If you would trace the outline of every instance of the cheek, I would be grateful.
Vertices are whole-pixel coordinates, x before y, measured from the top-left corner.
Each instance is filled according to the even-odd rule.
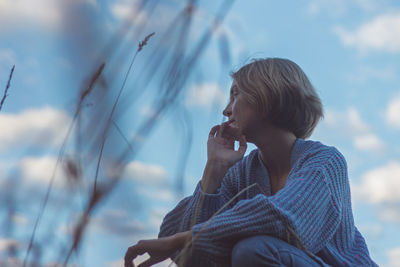
[[[232,111],[233,114],[237,113],[238,106],[237,106],[236,102],[237,101],[233,102],[231,107]]]

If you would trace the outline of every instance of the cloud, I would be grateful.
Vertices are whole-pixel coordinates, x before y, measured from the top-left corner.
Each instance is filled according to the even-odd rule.
[[[350,107],[343,111],[338,111],[328,108],[325,111],[325,117],[323,123],[325,125],[329,128],[335,129],[343,133],[352,139],[354,147],[360,150],[365,151],[380,152],[385,149],[385,143],[377,136],[371,132],[371,128],[362,118],[358,110],[354,107]]]
[[[91,220],[91,226],[98,231],[115,236],[116,235],[124,237],[130,238],[139,234],[142,234],[149,231],[145,223],[136,220],[132,220],[129,216],[127,212],[122,210],[107,210]]]
[[[63,9],[66,3],[70,5],[83,3],[95,6],[97,5],[96,0],[71,0],[67,1],[59,0],[37,0],[33,1],[29,0],[19,0],[17,1],[0,1],[0,31],[11,31],[17,28],[23,28],[35,26],[51,30],[59,28],[63,20]]]
[[[223,90],[215,83],[203,83],[205,84],[196,85],[191,87],[188,92],[185,103],[189,107],[196,107],[209,108],[215,105],[219,107],[223,107],[228,101],[228,96],[224,94]]]
[[[331,15],[338,16],[342,15],[347,11],[348,5],[348,1],[344,0],[313,0],[314,1],[310,1],[306,8],[306,13],[310,15],[317,15],[323,12],[324,11],[329,11],[330,16]]]
[[[389,125],[395,128],[399,128],[400,130],[400,95],[391,100],[388,105],[386,112],[386,120]]]
[[[19,26],[36,24],[42,27],[51,28],[59,24],[61,19],[61,11],[59,8],[58,1],[38,0],[34,1],[26,0],[20,0],[16,1],[0,1],[0,31],[14,28]]]
[[[357,68],[356,71],[349,73],[346,78],[351,82],[362,84],[366,83],[368,81],[373,80],[388,81],[392,81],[396,79],[397,73],[396,68],[392,67],[393,66],[379,67],[375,67],[362,65]]]
[[[393,222],[397,223],[400,222],[400,196],[398,193],[398,188],[400,188],[400,161],[391,161],[385,165],[371,170],[362,175],[361,182],[358,184],[351,184],[352,192],[355,199],[370,203],[376,206],[381,220],[388,222]]]
[[[20,160],[19,166],[19,170],[22,177],[26,185],[31,186],[37,186],[41,187],[45,185],[49,184],[54,169],[56,165],[57,159],[55,156],[44,156],[40,157],[25,157]],[[59,164],[56,173],[54,181],[54,185],[59,188],[61,188],[65,186],[68,179],[67,175],[63,171],[61,164]]]
[[[369,151],[382,151],[384,148],[384,144],[376,135],[372,134],[367,134],[359,136],[358,136],[354,138],[353,142],[355,147],[360,150]]]
[[[158,185],[166,183],[168,175],[167,171],[160,165],[150,164],[138,161],[133,161],[128,163],[124,171],[124,176],[130,179],[146,184]]]
[[[388,267],[399,267],[400,265],[400,247],[396,247],[398,248],[393,248],[388,251],[387,250],[388,262]]]
[[[110,9],[113,16],[119,20],[134,19],[136,24],[142,25],[148,21],[148,15],[145,11],[141,10],[138,9],[138,1],[122,0],[117,0],[119,1],[114,1],[111,5]]]
[[[8,250],[8,249],[17,248],[21,247],[21,245],[17,240],[13,239],[8,239],[0,238],[0,252]]]
[[[364,133],[368,131],[369,130],[369,126],[361,119],[361,116],[356,108],[352,107],[349,107],[346,115],[348,119],[347,121],[349,129],[350,129],[356,133]]]
[[[141,27],[145,26],[149,30],[157,32],[162,32],[171,21],[172,18],[175,17],[180,7],[173,8],[169,5],[166,5],[161,2],[156,5],[150,14],[149,10],[145,8],[139,11],[139,6],[141,5],[139,0],[116,0],[111,3],[109,7],[112,15],[116,20],[121,21],[129,21],[133,22],[137,27]]]
[[[168,188],[163,188],[145,187],[141,187],[138,191],[139,194],[147,198],[158,201],[165,202],[170,202],[174,201],[175,197],[174,193]]]
[[[362,52],[375,51],[379,51],[395,53],[400,52],[400,12],[390,13],[375,17],[373,20],[362,25],[353,31],[346,30],[342,27],[338,26],[334,28],[334,31],[338,36],[344,45],[350,47],[354,47]]]
[[[362,183],[358,186],[356,194],[369,202],[373,204],[386,203],[400,203],[400,194],[398,194],[398,188],[400,188],[400,161],[391,161],[385,165],[371,170],[365,173],[362,177]]]
[[[5,151],[11,149],[21,148],[25,149],[33,147],[45,147],[45,148],[57,146],[61,144],[66,134],[67,128],[71,121],[71,118],[65,112],[49,107],[44,107],[42,108],[25,110],[17,114],[11,113],[0,113],[0,125],[4,126],[0,132],[0,151]]]
[[[22,226],[27,226],[29,222],[29,219],[24,215],[20,213],[14,213],[11,217],[12,221],[16,224]]]

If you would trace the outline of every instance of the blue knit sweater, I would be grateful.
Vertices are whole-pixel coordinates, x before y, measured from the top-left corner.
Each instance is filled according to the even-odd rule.
[[[229,265],[233,245],[240,239],[256,235],[269,235],[282,239],[319,257],[326,263],[333,266],[377,266],[371,259],[364,239],[354,224],[351,203],[350,190],[346,162],[343,156],[336,148],[327,146],[319,142],[309,140],[297,139],[292,150],[291,159],[291,171],[287,179],[286,185],[273,196],[271,190],[268,172],[261,160],[259,150],[255,149],[247,156],[230,168],[216,194],[209,194],[203,193],[199,182],[192,196],[185,198],[171,211],[166,215],[161,226],[159,237],[168,236],[192,229],[193,242],[192,247],[192,257],[208,263],[213,262],[219,265]],[[243,193],[220,213],[209,221],[210,217],[239,192],[246,187],[255,183],[258,184]]]

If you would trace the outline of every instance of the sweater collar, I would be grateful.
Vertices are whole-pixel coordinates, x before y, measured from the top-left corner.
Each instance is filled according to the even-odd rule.
[[[301,155],[304,145],[306,141],[305,140],[301,138],[297,138],[295,141],[295,142],[292,149],[290,159],[290,163],[291,169],[292,169],[294,165]],[[257,147],[257,155],[258,159],[262,166],[264,166],[263,162],[262,164],[261,153],[260,151]]]

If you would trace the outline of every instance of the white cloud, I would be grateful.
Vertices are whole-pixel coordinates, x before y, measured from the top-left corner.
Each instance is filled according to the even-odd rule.
[[[128,163],[124,171],[124,176],[131,179],[147,184],[158,185],[166,183],[168,175],[167,171],[160,165],[150,164],[138,161],[134,161],[129,163]]]
[[[18,248],[22,246],[20,244],[17,240],[13,239],[6,239],[0,238],[0,252],[4,251],[12,247]]]
[[[357,68],[354,72],[348,74],[346,78],[350,81],[355,83],[362,84],[370,80],[392,81],[396,79],[397,73],[396,75],[396,70],[393,66],[377,67],[362,65]]]
[[[223,90],[215,83],[206,83],[202,84],[193,86],[189,89],[187,97],[185,102],[187,106],[192,107],[197,107],[210,108],[213,104],[219,106],[217,107],[222,107],[226,104],[228,100],[228,96],[224,94]]]
[[[162,188],[146,187],[142,186],[138,191],[139,194],[147,198],[154,200],[158,200],[164,202],[170,202],[174,201],[175,197],[175,196],[171,190],[167,188]]]
[[[12,221],[17,224],[21,226],[27,226],[29,222],[29,219],[24,215],[20,213],[14,213],[11,217]]]
[[[354,3],[360,8],[366,11],[368,11],[373,12],[378,10],[378,9],[386,6],[386,0],[354,0]]]
[[[0,125],[2,125],[2,129],[0,132],[0,151],[17,148],[46,147],[56,146],[61,144],[66,134],[67,128],[70,123],[71,119],[65,112],[49,107],[45,107],[37,109],[28,109],[18,114],[8,113],[0,113]]]
[[[42,27],[50,28],[58,25],[61,21],[61,11],[59,7],[59,1],[38,0],[34,1],[28,0],[19,0],[15,1],[0,1],[0,31],[11,29],[17,26],[30,25],[34,24],[39,25]]]
[[[400,95],[396,97],[389,102],[386,112],[386,120],[388,124],[396,128],[400,128]]]
[[[390,249],[387,253],[388,259],[388,267],[400,267],[400,247],[396,247],[398,248],[394,248]]]
[[[61,0],[37,0],[33,1],[29,0],[15,0],[11,1],[3,0],[0,3],[0,31],[11,31],[15,29],[30,26],[38,26],[47,29],[56,29],[60,27],[63,22],[63,10],[65,9],[65,5],[88,4],[94,7],[98,6],[96,0],[71,0],[67,1]]]
[[[356,202],[367,202],[372,204],[376,207],[379,217],[382,221],[394,223],[400,223],[400,196],[398,193],[398,188],[400,188],[400,161],[391,161],[385,165],[371,170],[362,175],[361,182],[358,184],[351,183],[352,193]]]
[[[115,210],[108,210],[102,213],[95,217],[91,221],[91,227],[96,230],[108,234],[122,236],[130,239],[138,234],[142,234],[148,231],[147,227],[144,223],[137,220],[131,219],[126,211],[113,209]]]
[[[371,132],[371,128],[362,118],[358,110],[354,107],[350,107],[344,111],[338,111],[328,108],[326,109],[323,124],[329,128],[334,129],[338,132],[341,132],[352,139],[354,147],[360,150],[367,151],[376,152],[380,152],[385,149],[385,143],[377,136]]]
[[[384,144],[376,135],[372,134],[366,134],[364,135],[358,136],[354,138],[353,143],[354,141],[354,146],[358,149],[366,151],[382,151],[384,148]]]
[[[52,174],[57,162],[57,158],[53,156],[44,156],[40,157],[25,157],[21,159],[19,166],[19,170],[26,184],[30,186],[34,186],[36,185],[40,186],[47,185],[50,181]],[[54,181],[54,186],[61,187],[65,186],[68,178],[63,171],[59,163]]]
[[[369,126],[362,120],[360,115],[357,109],[353,107],[349,107],[351,108],[348,108],[346,116],[347,116],[347,121],[349,129],[350,129],[356,133],[364,133],[368,131],[369,130]]]
[[[348,5],[348,1],[344,0],[312,0],[314,1],[310,1],[306,8],[306,13],[310,15],[315,15],[319,14],[324,11],[329,11],[329,15],[338,16],[342,15],[347,11]]]
[[[120,21],[129,21],[134,22],[135,26],[141,27],[146,25],[146,29],[151,32],[155,32],[159,33],[163,31],[171,21],[172,18],[176,16],[177,11],[180,8],[174,8],[169,5],[166,5],[161,2],[154,7],[154,10],[152,10],[152,18],[150,18],[150,14],[148,13],[148,9],[139,10],[140,1],[136,0],[116,0],[111,3],[109,7],[114,18]]]
[[[119,0],[113,2],[110,8],[111,10],[112,15],[116,18],[120,20],[126,20],[124,19],[134,20],[137,24],[141,25],[147,22],[148,18],[148,17],[147,13],[142,10],[138,10],[138,1],[124,0]]]
[[[354,191],[356,197],[363,199],[373,204],[379,204],[396,203],[400,203],[400,194],[397,192],[400,187],[400,161],[392,161],[383,166],[373,169],[365,173],[362,177],[361,184],[355,186]]]
[[[340,39],[345,46],[354,47],[363,52],[371,51],[400,52],[400,13],[390,13],[381,15],[373,19],[373,20],[362,25],[354,31],[350,31],[338,26],[334,28],[334,32],[338,35]]]

